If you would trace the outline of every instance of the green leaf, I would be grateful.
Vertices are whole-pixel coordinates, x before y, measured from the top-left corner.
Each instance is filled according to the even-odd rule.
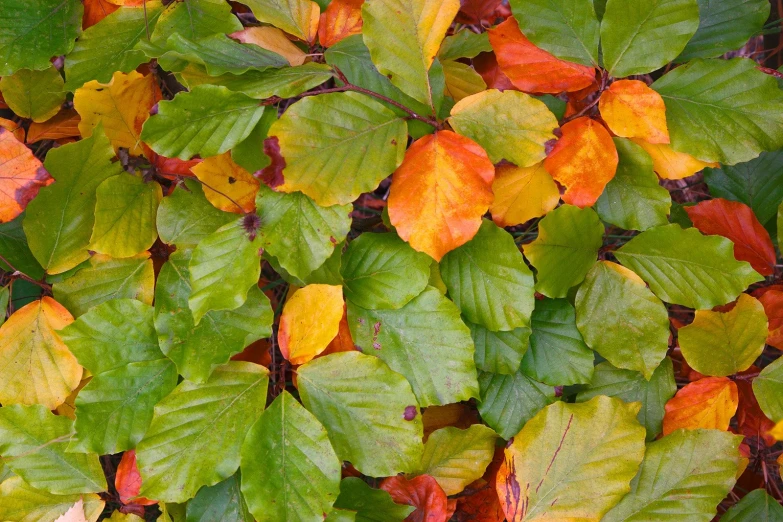
[[[751,284],[762,279],[748,263],[735,260],[731,241],[719,236],[703,236],[696,228],[682,229],[679,225],[672,224],[660,227],[656,227],[641,233],[614,253],[621,263],[635,272],[649,285],[654,294],[664,301],[697,309],[707,309],[732,301]]]
[[[393,370],[408,379],[421,406],[447,404],[479,396],[473,352],[473,344],[469,330],[460,319],[459,311],[454,304],[432,287],[428,288],[399,310],[366,310],[348,301],[348,322],[354,342],[364,353],[379,357]]]
[[[309,412],[287,391],[283,391],[260,416],[248,433],[241,451],[242,492],[252,513],[258,521],[305,520],[322,520],[324,514],[330,511],[340,491],[340,479],[341,465],[329,441],[326,430],[316,418]]]
[[[731,165],[753,159],[763,151],[771,151],[783,148],[783,93],[778,87],[775,78],[757,70],[757,62],[744,58],[735,58],[730,60],[696,60],[686,65],[674,69],[655,82],[652,87],[661,94],[665,102],[667,122],[673,148],[678,151],[686,152],[703,161],[725,163]]]
[[[73,431],[73,421],[64,416],[56,416],[41,405],[24,406],[14,405],[6,405],[0,409],[0,451],[7,466],[33,488],[60,495],[101,492],[108,488],[97,454],[76,454],[64,452]]]
[[[253,522],[253,518],[248,509],[240,491],[240,480],[238,473],[213,486],[201,488],[193,499],[187,502],[186,522],[211,522],[215,521],[226,522]]]
[[[500,435],[504,439],[509,440],[516,435],[529,420],[543,408],[556,401],[554,388],[536,381],[520,372],[510,375],[497,374],[486,372],[479,372],[479,382],[481,391],[478,409],[483,421]]]
[[[456,132],[474,140],[485,149],[494,164],[504,159],[522,167],[532,166],[546,158],[545,145],[547,141],[556,139],[553,131],[558,125],[556,118],[544,103],[524,93],[509,90],[500,92],[494,88],[460,100],[452,109],[449,121]]]
[[[10,299],[10,295],[11,285],[9,284],[0,289],[0,327],[6,320],[6,312]],[[0,478],[2,474],[2,468],[0,468]]]
[[[192,313],[196,327],[206,313],[213,310],[235,310],[245,303],[250,288],[257,284],[260,274],[259,250],[262,246],[260,237],[253,235],[249,236],[243,225],[244,217],[225,225],[201,241],[193,251],[189,266],[191,287],[191,292],[187,302]]]
[[[268,373],[264,367],[253,363],[232,361],[216,370],[206,383],[200,385],[184,380],[174,391],[155,406],[155,413],[149,429],[137,449],[137,461],[143,482],[139,495],[169,502],[182,502],[193,497],[200,487],[214,485],[234,474],[239,466],[241,444],[247,432],[263,411],[267,395]]]
[[[454,495],[464,490],[466,486],[481,477],[494,456],[497,434],[492,430],[480,424],[475,424],[464,430],[453,427],[444,427],[431,433],[425,445],[421,463],[416,474],[428,474],[435,479],[447,495]]]
[[[159,59],[160,65],[168,70],[177,70],[179,64],[183,61],[198,64],[205,67],[208,74],[212,76],[217,76],[228,73],[238,75],[246,72],[251,69],[261,71],[271,68],[287,67],[288,61],[278,54],[253,44],[244,44],[234,40],[223,34],[217,34],[194,40],[186,38],[179,34],[172,34],[166,41],[165,47],[166,51]]]
[[[537,239],[523,247],[524,254],[537,271],[537,280],[535,290],[549,297],[565,297],[571,287],[581,283],[587,273],[596,261],[598,252],[603,243],[604,227],[595,211],[590,208],[581,209],[570,205],[563,205],[548,213],[538,224],[539,234]]]
[[[353,92],[344,92],[308,97],[293,104],[269,130],[269,135],[278,137],[281,155],[285,158],[284,178],[286,182],[277,189],[284,192],[301,191],[323,206],[350,203],[362,193],[374,190],[382,180],[389,176],[402,161],[407,141],[407,127],[404,120],[367,95]]]
[[[177,365],[177,370],[185,379],[199,383],[204,383],[215,368],[227,362],[232,355],[240,352],[252,342],[270,335],[273,313],[268,299],[258,287],[251,287],[246,303],[234,310],[207,312],[197,326],[194,322],[193,316],[186,303],[191,291],[189,266],[191,250],[179,250],[171,255],[159,273],[155,299],[155,325],[161,350]]]
[[[121,7],[96,24],[86,29],[74,46],[73,50],[66,55],[64,65],[66,81],[65,86],[67,90],[73,91],[91,80],[95,80],[101,83],[109,83],[115,71],[128,73],[147,60],[144,52],[136,48],[137,43],[146,38],[147,27],[151,32],[164,9],[159,1],[146,1],[146,10],[141,7]]]
[[[602,522],[646,522],[652,520],[660,521],[695,522],[711,520],[715,515],[717,506],[733,487],[739,459],[738,447],[742,437],[724,431],[698,429],[694,430],[679,430],[657,441],[649,443],[639,471],[631,484],[631,492],[603,517]]]
[[[275,257],[265,253],[264,258],[278,275],[285,281],[296,286],[304,286],[310,284],[325,284],[339,286],[343,284],[342,276],[340,275],[342,251],[345,243],[343,242],[335,246],[332,255],[320,266],[303,279],[298,278],[288,273],[285,269],[280,266],[279,261]]]
[[[71,508],[77,501],[82,500],[84,513],[86,520],[91,521],[97,520],[103,511],[105,503],[97,494],[83,494],[55,495],[34,488],[28,484],[20,477],[12,477],[0,482],[0,520],[12,522],[54,522]]]
[[[676,61],[685,62],[697,58],[716,58],[730,51],[738,49],[744,45],[751,37],[761,34],[764,25],[770,15],[770,3],[766,0],[698,0],[700,21],[698,29]]]
[[[244,29],[239,20],[232,14],[230,5],[223,0],[189,0],[185,2],[176,2],[169,4],[161,15],[151,35],[151,42],[160,44],[172,34],[177,33],[189,39],[196,39],[219,33],[231,33]]]
[[[102,128],[96,128],[90,137],[49,151],[44,162],[45,168],[57,182],[41,189],[36,198],[29,203],[23,225],[30,249],[40,264],[51,274],[62,273],[76,266],[90,257],[88,249],[94,223],[94,212],[97,187],[105,180],[124,171],[120,163],[112,163],[114,151]]]
[[[0,255],[10,263],[16,269],[35,279],[40,279],[44,276],[44,271],[30,250],[23,228],[24,212],[12,221],[4,223],[0,223]],[[0,269],[12,272],[11,268],[4,262],[0,260]]]
[[[389,493],[383,490],[372,488],[359,478],[353,477],[347,477],[341,481],[340,494],[335,504],[335,508],[340,508],[356,512],[355,522],[398,522],[404,519],[416,509],[411,506],[395,504]]]
[[[221,227],[236,219],[236,214],[220,211],[207,201],[200,183],[194,180],[186,179],[182,184],[177,186],[170,195],[162,199],[158,208],[157,217],[157,230],[163,243],[172,244],[182,247],[194,246]]]
[[[20,69],[42,70],[50,67],[50,57],[66,54],[73,48],[75,39],[80,34],[83,11],[82,1],[76,0],[8,0],[0,3],[0,19],[11,21],[0,35],[0,76],[8,76]]]
[[[678,56],[699,27],[700,12],[697,0],[657,0],[646,2],[636,2],[632,0],[607,0],[601,26],[601,44],[604,66],[610,74],[616,77],[623,77],[649,73],[662,67]]]
[[[576,397],[576,402],[583,402],[599,395],[604,395],[618,398],[628,403],[639,402],[643,405],[637,417],[640,423],[646,427],[648,441],[654,440],[661,432],[666,402],[673,397],[677,389],[671,359],[665,358],[653,373],[649,381],[637,372],[617,368],[606,362],[596,365],[592,381]]]
[[[251,132],[263,114],[265,107],[259,105],[257,101],[242,93],[232,92],[225,87],[213,85],[204,85],[193,88],[190,92],[179,92],[173,100],[158,102],[158,113],[145,121],[140,138],[156,152],[166,157],[176,157],[180,159],[188,159],[197,154],[204,158],[224,153],[246,138]],[[174,5],[188,5],[178,3]]]
[[[231,151],[231,159],[240,166],[252,174],[262,170],[271,164],[271,159],[264,151],[265,146],[264,143],[268,136],[268,131],[271,125],[278,117],[277,110],[271,108],[264,111],[263,115],[249,136],[244,140],[235,146]]]
[[[60,107],[65,100],[65,93],[63,88],[64,82],[58,70],[52,66],[46,69],[38,71],[23,69],[9,76],[4,76],[0,81],[0,90],[6,103],[17,116],[31,119],[35,122],[43,122],[54,116],[59,111]]]
[[[576,325],[576,316],[574,308],[569,302],[563,299],[545,299],[536,302],[536,307],[533,313],[531,322],[532,330],[529,341],[530,345],[522,360],[521,371],[539,381],[553,386],[588,383],[593,375],[594,354],[585,343]]]
[[[152,304],[154,280],[153,262],[146,253],[131,258],[115,259],[102,255],[96,255],[90,258],[85,267],[80,269],[73,275],[64,280],[53,285],[54,298],[69,310],[74,317],[84,314],[92,307],[109,300],[126,298],[135,299],[147,304]]]
[[[483,52],[492,52],[492,48],[489,42],[488,33],[475,33],[468,29],[462,29],[454,34],[446,37],[443,41],[438,52],[438,59],[442,61],[449,60],[456,60],[462,58],[473,58]]]
[[[287,194],[274,191],[262,184],[256,198],[257,213],[261,218],[261,240],[264,250],[276,258],[282,267],[289,273],[298,278],[305,278],[322,265],[332,254],[336,245],[345,238],[350,229],[352,206],[348,205],[325,207],[320,206],[307,196],[299,192]]]
[[[607,185],[595,205],[595,209],[602,220],[627,230],[644,230],[657,226],[667,224],[672,200],[668,191],[659,185],[657,175],[654,173],[652,159],[640,146],[627,139],[613,138],[619,157],[619,162],[615,176]]]
[[[531,42],[561,59],[589,66],[598,65],[599,24],[594,8],[592,0],[510,0],[510,6],[522,32]]]
[[[422,452],[422,425],[417,402],[409,383],[399,374],[390,370],[388,366],[378,358],[355,352],[340,352],[312,360],[298,369],[298,384],[303,404],[326,428],[333,447],[341,460],[348,460],[362,473],[372,476],[389,476],[401,472],[412,472],[418,465]]]
[[[761,408],[765,415],[775,422],[783,421],[783,358],[779,358],[763,369],[759,375],[753,381],[753,388],[754,394]]]
[[[531,331],[530,327],[522,327],[506,332],[493,332],[480,324],[468,323],[475,346],[475,353],[474,358],[478,369],[499,374],[513,375],[519,369],[522,359],[528,348]]]
[[[328,522],[355,522],[357,516],[357,512],[341,509],[332,509],[323,521]]]
[[[268,23],[302,40],[306,40],[315,35],[310,35],[311,19],[314,13],[317,17],[318,12],[313,13],[312,4],[309,0],[247,0],[243,2],[250,8],[257,19],[261,22]]]
[[[344,290],[346,299],[360,307],[370,309],[397,309],[402,307],[426,288],[429,280],[431,259],[427,255],[414,250],[394,233],[372,234],[366,232],[351,242],[343,256],[341,274],[344,280]]]
[[[654,370],[665,357],[669,347],[669,317],[666,307],[634,272],[615,263],[600,260],[591,269],[576,296],[576,324],[587,345],[617,367],[640,372],[648,380],[652,377]]]
[[[756,489],[747,494],[736,504],[729,509],[721,518],[721,522],[779,522],[783,521],[783,506],[774,498],[767,494],[764,489]]]
[[[507,482],[504,486],[509,495],[514,491],[524,491],[525,499],[516,499],[516,504],[507,506],[506,511],[514,508],[518,520],[598,520],[629,491],[629,484],[635,475],[645,453],[644,441],[645,431],[637,422],[636,416],[640,406],[604,396],[600,396],[584,403],[571,404],[556,402],[546,407],[529,421],[506,450]],[[499,478],[499,495],[503,486]]]
[[[491,221],[484,219],[478,232],[470,241],[445,255],[440,264],[440,273],[452,299],[469,321],[482,325],[493,331],[508,331],[529,325],[534,303],[533,277],[511,235]]]

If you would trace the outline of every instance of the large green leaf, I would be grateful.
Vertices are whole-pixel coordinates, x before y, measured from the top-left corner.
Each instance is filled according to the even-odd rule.
[[[278,54],[253,44],[244,44],[234,40],[223,34],[217,34],[195,40],[184,37],[180,34],[173,34],[166,41],[165,47],[166,51],[158,60],[161,65],[168,70],[179,70],[188,63],[195,63],[204,67],[209,75],[216,76],[228,73],[239,75],[251,69],[261,71],[271,68],[287,67],[288,61]]]
[[[485,219],[475,236],[465,244],[445,255],[440,264],[440,273],[452,299],[469,321],[480,324],[493,331],[508,331],[529,325],[534,303],[533,277],[511,235],[491,221]]]
[[[783,421],[783,358],[779,358],[765,368],[753,381],[753,390],[761,408],[765,415],[776,422]]]
[[[329,441],[326,430],[316,418],[309,412],[287,391],[283,391],[260,416],[248,433],[241,450],[242,492],[251,512],[259,522],[266,521],[323,520],[324,513],[328,513],[340,492],[340,475],[341,465]]]
[[[531,331],[530,327],[522,327],[506,332],[500,331],[494,332],[481,325],[468,323],[475,346],[475,353],[474,358],[478,369],[489,372],[511,375],[517,372],[523,357],[528,349]]]
[[[172,34],[177,33],[189,39],[196,39],[218,33],[231,33],[241,30],[243,27],[238,18],[232,14],[231,6],[223,0],[189,0],[185,2],[174,2],[169,4],[159,19],[151,35],[152,43],[162,43]]]
[[[666,107],[666,116],[672,146],[675,150],[688,153],[703,161],[725,163],[731,165],[753,159],[763,151],[771,151],[783,148],[783,93],[778,87],[775,78],[758,70],[756,62],[746,58],[736,58],[729,60],[696,60],[685,65],[674,69],[655,82],[652,86],[663,97]]]
[[[717,506],[733,487],[739,462],[738,447],[742,437],[724,431],[698,429],[694,430],[679,430],[657,441],[648,444],[645,455],[638,473],[631,484],[631,491],[603,518],[601,522],[648,522],[652,521],[693,522],[709,522],[715,515]]]
[[[115,152],[101,128],[96,128],[90,137],[49,151],[44,162],[45,169],[56,179],[55,183],[40,190],[37,197],[29,203],[23,225],[30,249],[42,267],[52,274],[65,272],[90,257],[88,247],[94,224],[94,211],[97,187],[105,180],[123,171],[121,163],[111,163]]]
[[[511,8],[522,32],[533,43],[561,59],[589,66],[598,64],[599,24],[594,8],[592,0],[510,0]]]
[[[193,499],[188,501],[186,509],[186,522],[211,522],[215,521],[226,522],[253,522],[254,518],[250,513],[240,490],[240,481],[239,472],[229,478],[213,486],[201,488]]]
[[[341,481],[339,496],[334,507],[355,512],[355,522],[398,522],[404,519],[416,509],[411,506],[395,504],[388,492],[378,489],[373,489],[360,478],[348,477]]]
[[[90,522],[96,521],[102,513],[105,503],[97,494],[86,494],[55,495],[34,488],[28,484],[20,477],[15,476],[0,482],[0,520],[12,522],[55,522],[75,504],[82,499],[85,519]]]
[[[339,459],[350,461],[361,472],[371,476],[389,476],[401,472],[412,472],[418,465],[422,452],[422,424],[417,402],[410,385],[403,376],[392,371],[381,359],[356,352],[341,352],[312,360],[298,369],[298,386],[304,405],[325,427]]]
[[[269,135],[278,137],[281,155],[285,158],[284,176],[285,182],[278,190],[286,192],[301,191],[323,206],[350,203],[362,193],[374,190],[382,180],[389,176],[402,161],[407,141],[407,127],[405,121],[374,99],[364,94],[352,92],[344,92],[307,97],[292,105],[270,129]]]
[[[665,358],[653,373],[649,381],[637,372],[616,368],[608,362],[601,363],[596,366],[592,380],[576,397],[577,402],[585,401],[599,395],[605,395],[618,398],[626,402],[640,402],[642,406],[637,417],[640,423],[645,426],[647,433],[647,440],[654,440],[661,432],[666,402],[673,397],[677,389],[671,359]]]
[[[700,12],[697,0],[653,0],[641,2],[630,0],[608,0],[600,27],[604,68],[616,78],[649,73],[662,67],[678,56],[699,27]]]
[[[28,241],[23,229],[23,221],[25,217],[25,213],[21,213],[18,217],[11,221],[4,223],[0,223],[0,255],[17,270],[37,280],[43,277],[44,271],[29,248]],[[0,260],[0,269],[7,271],[12,272],[11,267],[4,262]]]
[[[64,83],[59,71],[52,66],[46,69],[38,71],[23,69],[9,76],[4,76],[0,81],[0,90],[7,105],[18,116],[31,119],[35,122],[43,122],[56,115],[65,99],[65,92],[63,88]]]
[[[435,288],[429,287],[399,310],[365,310],[349,301],[348,308],[348,322],[354,342],[365,354],[377,356],[386,362],[391,369],[403,375],[408,379],[421,406],[447,404],[479,396],[473,352],[473,344],[468,327],[460,320],[459,311],[453,303],[443,296]]]
[[[188,246],[194,246],[221,227],[236,219],[236,214],[221,211],[208,202],[204,194],[201,184],[194,180],[185,180],[182,185],[178,185],[170,195],[162,199],[158,209],[156,221],[158,234],[164,243],[176,245],[180,248]]]
[[[539,234],[537,239],[523,247],[524,254],[537,271],[536,291],[550,297],[565,297],[570,288],[580,283],[597,259],[597,253],[603,243],[604,227],[595,211],[590,208],[581,209],[570,205],[563,205],[548,213],[539,223]]]
[[[721,522],[783,522],[783,507],[776,499],[772,497],[763,489],[756,489],[747,494],[736,504],[729,509],[721,518]]]
[[[516,435],[529,420],[543,408],[556,400],[554,387],[537,382],[520,372],[513,375],[505,375],[486,372],[479,372],[479,382],[481,390],[478,409],[483,421],[500,435],[504,439],[509,440]]]
[[[666,302],[698,309],[707,309],[732,301],[751,284],[763,279],[748,263],[735,260],[731,241],[719,236],[703,236],[696,228],[682,229],[677,223],[653,228],[640,234],[614,253],[622,264],[636,272],[659,298]]]
[[[56,416],[41,405],[24,406],[14,405],[4,405],[0,410],[0,451],[7,466],[33,488],[60,495],[101,492],[107,489],[106,481],[97,455],[66,453],[68,441],[73,431],[73,421],[63,416]]]
[[[83,12],[82,2],[78,0],[7,0],[0,3],[0,19],[8,21],[0,35],[0,76],[10,75],[20,69],[42,70],[50,67],[50,58],[68,53],[74,47],[74,41],[80,32]]]
[[[647,380],[652,377],[653,372],[666,355],[669,347],[669,320],[667,308],[647,287],[645,283],[632,271],[613,262],[599,261],[588,273],[576,296],[576,320],[577,326],[585,341],[590,347],[618,368],[639,371]]]
[[[140,138],[157,153],[167,157],[176,157],[180,159],[188,159],[197,154],[204,158],[224,153],[243,140],[249,135],[263,114],[265,107],[258,104],[258,101],[242,93],[233,92],[222,86],[212,85],[202,85],[194,88],[189,92],[178,93],[173,100],[158,102],[158,112],[145,121]]]
[[[200,487],[214,485],[234,474],[239,466],[241,445],[247,432],[263,411],[267,396],[268,373],[263,366],[245,362],[230,362],[215,371],[206,383],[200,385],[184,380],[174,391],[155,406],[155,414],[149,429],[137,448],[137,461],[143,481],[139,495],[169,502],[182,502],[194,496]]]

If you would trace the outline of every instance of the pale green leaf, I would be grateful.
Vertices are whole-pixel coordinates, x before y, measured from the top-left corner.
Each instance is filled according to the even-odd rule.
[[[747,494],[736,504],[729,509],[721,518],[721,522],[783,522],[783,507],[775,498],[771,496],[763,489],[756,489]]]
[[[257,19],[262,22],[268,23],[302,40],[309,40],[316,35],[311,34],[311,20],[313,16],[317,16],[318,12],[313,13],[313,3],[309,0],[243,0],[245,4],[250,8]]]
[[[169,4],[161,15],[151,35],[151,42],[156,43],[162,43],[172,34],[177,33],[189,39],[196,39],[218,33],[231,33],[241,30],[243,27],[239,20],[232,14],[230,5],[224,0],[189,0],[185,2],[174,2]]]
[[[240,481],[239,472],[231,477],[213,486],[201,488],[193,499],[188,501],[186,509],[186,522],[253,522],[253,518],[248,509],[240,490]]]
[[[25,482],[19,477],[12,477],[0,483],[0,520],[11,522],[54,522],[71,508],[76,503],[82,499],[85,519],[90,522],[96,522],[103,510],[105,503],[97,494],[86,494],[55,495],[34,488]]]
[[[554,388],[536,381],[520,372],[510,375],[497,374],[486,372],[479,372],[479,382],[481,390],[478,409],[483,421],[500,435],[504,439],[509,440],[516,435],[529,420],[543,408],[556,401]]]
[[[177,186],[174,191],[160,202],[156,220],[158,234],[164,243],[176,245],[180,248],[190,246],[194,246],[221,227],[236,219],[236,214],[220,211],[207,201],[200,183],[194,180],[185,179],[183,184]]]
[[[9,76],[4,76],[0,81],[0,90],[6,103],[17,116],[31,119],[35,122],[43,122],[54,116],[59,111],[60,107],[65,100],[64,81],[56,67],[52,66],[44,70],[34,71],[23,69]]]
[[[475,353],[474,358],[478,369],[489,372],[512,375],[519,369],[522,359],[528,348],[531,331],[530,327],[522,327],[506,332],[500,331],[494,332],[481,325],[468,323],[475,346]]]
[[[411,506],[395,504],[389,493],[383,490],[372,488],[359,478],[353,477],[347,477],[341,481],[340,490],[340,495],[335,503],[335,507],[356,512],[355,522],[398,522],[406,518],[415,508]]]
[[[754,394],[764,414],[775,422],[783,421],[783,358],[779,358],[763,369],[759,375],[753,381],[753,388]]]

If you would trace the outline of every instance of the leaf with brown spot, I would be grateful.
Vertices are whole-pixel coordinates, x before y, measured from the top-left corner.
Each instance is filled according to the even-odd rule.
[[[200,162],[191,169],[204,186],[204,194],[211,204],[221,210],[240,214],[244,212],[252,212],[255,208],[255,199],[260,183],[256,178],[232,160],[230,151],[217,156],[212,156]]]

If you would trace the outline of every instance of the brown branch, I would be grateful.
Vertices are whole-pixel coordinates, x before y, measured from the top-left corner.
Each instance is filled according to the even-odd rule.
[[[6,258],[0,255],[0,260],[4,263],[10,268],[11,272],[10,277],[13,279],[22,279],[28,282],[38,286],[43,289],[47,291],[51,292],[51,285],[42,281],[39,281],[34,279],[15,268]]]

